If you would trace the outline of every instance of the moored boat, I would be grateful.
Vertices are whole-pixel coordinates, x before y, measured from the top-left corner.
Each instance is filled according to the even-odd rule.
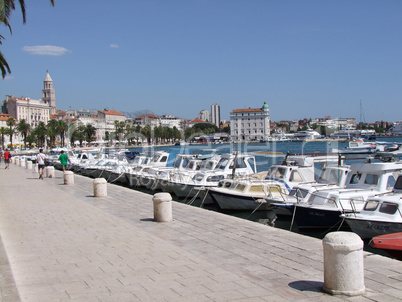
[[[380,163],[361,163],[351,164],[351,170],[346,181],[346,185],[344,189],[327,190],[321,191],[311,195],[306,203],[293,204],[294,220],[299,228],[316,228],[329,229],[347,225],[343,224],[343,220],[339,215],[346,213],[360,212],[368,198],[389,193],[391,192],[396,182],[396,178],[402,171],[402,163],[393,162],[389,163],[378,162]]]
[[[389,254],[396,259],[401,260],[402,260],[402,232],[396,232],[398,233],[393,233],[377,236],[372,238],[372,239],[369,243],[371,247],[378,249],[381,249],[385,251]]]

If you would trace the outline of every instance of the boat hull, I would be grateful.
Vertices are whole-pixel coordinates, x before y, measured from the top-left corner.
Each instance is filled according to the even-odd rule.
[[[294,219],[299,229],[324,229],[328,230],[349,229],[343,218],[339,217],[342,213],[338,208],[329,209],[305,206],[295,205],[297,207],[294,211]]]
[[[346,218],[346,222],[354,233],[358,234],[362,239],[370,239],[377,236],[389,234],[393,233],[402,232],[402,223],[398,222],[375,221],[369,220]]]
[[[402,260],[402,232],[396,232],[398,233],[393,233],[374,237],[370,242],[370,246],[374,248],[381,249],[385,251],[393,257],[399,260]]]
[[[209,190],[209,194],[216,205],[222,210],[262,210],[266,210],[271,209],[271,205],[265,202],[261,202],[265,196],[254,196],[238,195],[228,194],[213,190]]]

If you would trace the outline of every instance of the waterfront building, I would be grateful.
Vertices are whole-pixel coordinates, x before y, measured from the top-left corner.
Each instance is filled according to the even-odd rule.
[[[207,122],[198,118],[195,118],[195,119],[188,122],[188,127],[191,127],[195,125],[196,124],[203,123],[207,123]]]
[[[13,117],[18,121],[24,119],[33,129],[41,122],[47,124],[50,117],[50,109],[49,105],[45,103],[41,100],[34,100],[26,97],[24,98],[18,98],[11,95],[7,95],[5,102],[5,109],[8,114]]]
[[[402,121],[398,122],[396,122],[390,129],[391,134],[397,136],[401,136],[402,134]]]
[[[148,125],[152,128],[151,129],[160,125],[160,120],[158,116],[151,114],[143,114],[145,115],[141,115],[135,118],[134,123],[135,125],[139,125],[142,127]]]
[[[208,121],[207,122],[211,121],[210,116],[210,111],[206,110],[202,110],[200,113],[200,119],[204,121]]]
[[[6,128],[8,127],[6,121],[7,123],[7,121],[10,116],[11,115],[7,114],[0,113],[0,128],[2,127]]]
[[[3,112],[7,113],[11,116],[15,118],[17,122],[23,119],[33,128],[34,128],[41,122],[47,123],[51,115],[56,113],[56,104],[55,91],[53,88],[53,82],[48,72],[44,80],[44,87],[42,91],[42,100],[37,100],[31,99],[28,97],[24,97],[18,98],[11,95],[6,95],[6,99],[3,106]]]
[[[211,107],[211,122],[217,126],[219,129],[220,125],[220,106],[217,104],[212,104]]]
[[[270,135],[270,118],[269,107],[265,101],[261,108],[235,109],[230,113],[231,127],[231,137],[232,141],[255,141],[266,140]]]
[[[175,126],[178,130],[182,130],[183,128],[183,119],[178,118],[173,115],[164,115],[160,116],[160,124],[161,126],[165,126],[170,128],[174,128]]]
[[[116,128],[115,127],[115,121],[121,122],[125,122],[127,118],[121,113],[117,111],[104,109],[105,110],[98,110],[98,112],[97,119],[94,120],[95,124],[95,126],[94,126],[97,130],[96,132],[97,140],[102,140],[106,138],[106,132],[110,133],[115,132]]]

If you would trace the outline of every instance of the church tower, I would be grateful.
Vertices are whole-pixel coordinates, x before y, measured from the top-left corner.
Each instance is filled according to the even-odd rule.
[[[53,82],[48,72],[47,70],[47,74],[44,80],[44,87],[42,91],[42,101],[50,106],[50,114],[52,115],[56,113],[56,104],[55,91],[53,88]]]

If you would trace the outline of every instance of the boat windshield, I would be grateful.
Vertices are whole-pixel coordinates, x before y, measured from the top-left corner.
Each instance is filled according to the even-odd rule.
[[[379,212],[382,213],[386,214],[393,215],[397,212],[398,208],[398,205],[394,203],[385,202],[384,201],[380,207]]]
[[[227,165],[228,165],[229,161],[229,159],[227,158],[221,158],[221,159],[218,163],[215,169],[220,170],[224,170]]]
[[[365,211],[375,211],[377,208],[379,204],[379,202],[375,200],[368,200],[365,205],[364,208]]]
[[[335,169],[324,169],[320,175],[318,179],[319,184],[320,183],[331,184],[338,184],[341,176],[341,173],[343,173],[343,171]]]
[[[267,178],[277,178],[281,179],[284,178],[284,175],[286,171],[286,169],[282,167],[271,167],[268,172],[267,174]]]
[[[364,183],[366,184],[373,185],[377,185],[378,183],[379,176],[376,174],[367,174],[365,178],[365,179]]]
[[[292,189],[289,194],[291,196],[292,196],[303,199],[304,198],[307,196],[308,192],[307,190],[296,188],[297,189]]]

